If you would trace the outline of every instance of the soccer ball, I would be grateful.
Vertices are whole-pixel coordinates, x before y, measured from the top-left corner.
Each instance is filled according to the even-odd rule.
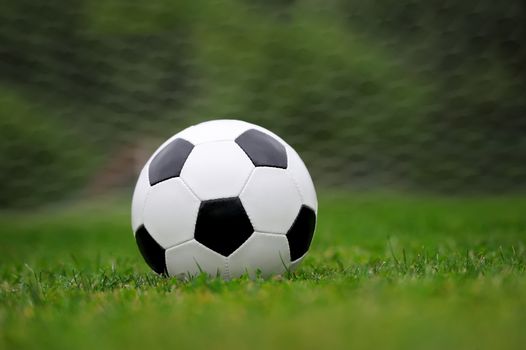
[[[267,277],[296,269],[309,249],[315,228],[317,215],[317,199],[315,189],[308,171],[298,154],[285,141],[266,129],[246,122],[234,120],[215,120],[192,126],[173,136],[157,149],[141,171],[133,196],[132,207],[132,226],[138,247],[147,264],[157,273],[185,279],[203,272],[226,279],[236,278],[242,275]]]

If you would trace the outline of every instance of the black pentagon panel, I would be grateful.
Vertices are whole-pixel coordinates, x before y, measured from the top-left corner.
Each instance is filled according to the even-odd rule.
[[[151,162],[149,168],[149,180],[151,186],[168,179],[178,177],[189,155],[194,147],[193,144],[183,139],[178,138],[174,140],[158,153]]]
[[[241,134],[235,141],[249,157],[255,166],[263,166],[287,169],[287,155],[286,150],[282,143],[271,136],[255,129],[250,129]]]
[[[137,229],[135,236],[136,242],[138,246],[140,252],[147,264],[157,273],[163,275],[167,275],[167,271],[165,257],[165,249],[160,246],[149,233],[146,228],[142,225]]]
[[[253,233],[253,228],[247,215],[239,198],[234,198],[229,198],[205,201],[201,203],[195,229],[195,239],[202,244],[220,254],[227,257],[243,244]]]
[[[312,209],[304,205],[301,208],[299,213],[292,226],[286,235],[289,243],[291,257],[291,261],[295,261],[304,255],[309,249],[314,233],[316,222],[316,214]]]

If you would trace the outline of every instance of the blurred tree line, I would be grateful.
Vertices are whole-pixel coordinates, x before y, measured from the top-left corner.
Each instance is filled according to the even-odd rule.
[[[303,0],[174,1],[162,0],[147,2],[116,0],[49,0],[45,2],[0,0],[0,165],[0,208],[70,193],[82,186],[114,149],[149,136],[166,137],[191,123],[221,117],[244,119],[268,127],[284,137],[302,154],[319,184],[359,187],[395,187],[452,193],[463,192],[513,191],[526,188],[526,101],[524,94],[526,83],[526,3],[516,0],[501,3],[485,0],[474,2],[426,0],[380,1],[332,0],[326,2]]]

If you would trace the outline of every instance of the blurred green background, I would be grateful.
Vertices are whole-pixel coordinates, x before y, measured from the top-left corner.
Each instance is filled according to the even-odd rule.
[[[164,139],[192,123],[217,118],[236,118],[258,123],[278,133],[293,145],[306,161],[318,186],[359,189],[391,188],[440,193],[497,193],[523,191],[526,187],[526,48],[522,43],[526,33],[526,5],[520,0],[463,2],[448,0],[359,1],[355,0],[268,0],[210,1],[194,0],[141,2],[118,0],[50,0],[45,2],[0,0],[0,208],[26,207],[131,187],[146,156]]]

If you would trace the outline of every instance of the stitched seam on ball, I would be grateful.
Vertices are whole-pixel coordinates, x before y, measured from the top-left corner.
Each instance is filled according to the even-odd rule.
[[[286,172],[287,176],[291,179],[295,186],[300,196],[302,203],[302,204],[306,204],[306,201],[298,183],[295,178],[291,173],[289,169],[289,168],[286,169]]]
[[[304,195],[299,185],[299,184],[293,175],[291,169],[290,171],[291,158],[288,151],[290,150],[290,153],[295,152],[290,145],[287,149],[286,147],[288,160],[287,168],[285,169],[287,174],[294,184],[299,194],[302,201],[302,204],[306,204],[306,199],[305,201]]]
[[[234,139],[226,138],[224,139],[210,140],[202,142],[197,143],[196,146],[199,145],[206,145],[214,143],[222,143],[222,142],[226,143],[235,142],[235,138]],[[239,135],[235,137],[238,138]]]
[[[246,188],[249,182],[249,181],[256,169],[255,167],[254,167],[247,178],[238,196],[239,200],[240,200],[243,207],[243,209],[249,219],[250,222],[253,229],[253,231],[255,231],[254,222],[249,212],[245,206],[242,197],[242,195]]]
[[[139,224],[137,228],[132,227],[132,229],[134,237],[135,237],[137,229],[142,225],[145,226],[145,222],[144,213],[146,202],[148,198],[152,188],[149,182],[149,176],[148,171],[146,171],[146,182],[148,186],[144,199],[140,205],[140,212],[139,210],[141,220],[139,220],[143,223]],[[144,171],[149,169],[145,166],[141,171],[139,174],[139,180],[143,170]],[[133,204],[133,195],[132,197],[132,206]],[[133,219],[133,211],[132,213],[132,221]]]
[[[302,200],[302,204],[303,204],[314,210],[317,215],[318,210],[317,209],[317,201],[316,199],[314,205],[316,208],[311,207],[311,205],[307,205],[307,202],[305,198],[304,199],[304,194],[301,189],[299,183],[294,176],[290,170],[290,169],[289,165],[286,170],[289,177],[291,178],[295,185],[299,193]],[[290,164],[291,163],[287,164],[290,165]]]
[[[241,203],[246,214],[249,220],[252,227],[253,233],[252,231],[252,235],[255,231],[256,232],[254,225],[254,223],[250,214],[247,209],[246,209],[244,204],[242,200],[241,201],[241,197],[240,199]]]
[[[149,179],[147,178],[148,183],[149,187],[144,200],[141,207],[142,207],[141,212],[142,224],[146,229],[145,211],[146,204],[149,198],[150,198],[152,187],[153,186],[149,185]],[[135,233],[134,231],[134,235],[135,237]]]
[[[195,232],[197,221],[198,216],[200,209],[202,201],[192,190],[185,182],[182,178],[180,178],[181,182],[185,188],[187,188],[196,198],[199,202],[199,204],[197,209],[195,212],[193,220],[193,230],[192,228],[193,235],[192,239],[196,238],[195,237]]]
[[[180,176],[178,177],[182,183],[191,193],[199,202],[203,202],[203,201],[193,190],[184,180],[183,177]]]
[[[288,235],[288,232],[287,232],[287,236],[286,234],[287,239],[287,243],[289,250],[289,254],[291,262],[291,264],[293,263],[292,258],[292,250],[290,242]],[[298,215],[294,220],[288,231],[289,231],[294,225],[298,219],[299,213],[298,214]],[[300,207],[300,211],[301,213],[301,209]]]
[[[150,197],[151,192],[152,188],[149,181],[149,171],[147,174],[147,183],[149,186],[144,202],[142,206],[142,219],[143,223],[142,224],[147,231],[148,231],[145,220],[145,207],[147,202]],[[152,235],[152,237],[156,243],[160,245],[164,250],[164,266],[163,273],[165,273],[169,276],[167,261],[167,248],[163,247]],[[150,236],[151,235],[153,233],[149,232]]]
[[[172,245],[164,249],[167,251],[168,250],[179,246],[192,241],[196,239],[193,237],[185,240]]]
[[[229,260],[226,256],[225,261],[225,273],[226,279],[230,280],[229,279],[231,278],[230,274],[229,265]]]
[[[239,196],[245,212],[250,221],[254,231],[255,232],[265,233],[279,235],[283,235],[287,233],[273,231],[265,230],[258,230],[253,220],[251,215],[245,206],[243,202],[243,200],[242,195],[247,185],[250,178],[253,174],[257,168],[254,168],[249,177],[247,180],[247,182],[244,187]],[[304,205],[304,201],[300,192],[300,197],[302,201],[301,205]],[[288,175],[289,177],[291,176],[287,172],[287,177]],[[294,182],[294,184],[297,189],[297,186]],[[281,169],[283,170],[287,171],[287,169]]]
[[[266,235],[277,236],[286,236],[286,233],[280,232],[273,232],[269,231],[255,230],[254,233],[258,233]]]
[[[259,231],[253,231],[251,235],[235,250],[231,253],[227,259],[232,256],[245,247],[252,238],[253,237],[255,233],[259,233]]]
[[[256,169],[256,167],[253,167],[253,168],[247,177],[247,178],[244,183],[240,191],[238,195],[240,198],[242,194],[245,190],[252,176]]]
[[[136,232],[141,225],[145,226],[145,219],[144,215],[146,203],[147,199],[148,199],[151,188],[148,188],[145,198],[141,206],[140,215],[142,223],[137,226],[139,227],[135,228],[134,227],[133,233],[135,237],[136,233]]]

